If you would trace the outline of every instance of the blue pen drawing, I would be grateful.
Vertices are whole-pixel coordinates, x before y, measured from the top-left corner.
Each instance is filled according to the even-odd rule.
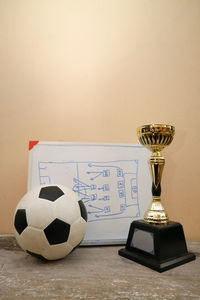
[[[55,183],[66,184],[75,192],[80,196],[86,207],[88,212],[88,222],[95,222],[105,220],[128,218],[138,218],[140,215],[140,210],[138,198],[138,160],[117,160],[115,161],[100,161],[96,162],[80,161],[39,161],[38,164],[39,180],[41,185]],[[60,173],[60,182],[54,178],[54,174]]]

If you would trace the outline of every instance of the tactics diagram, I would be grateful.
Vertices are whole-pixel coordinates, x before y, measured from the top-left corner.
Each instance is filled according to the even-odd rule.
[[[93,222],[108,219],[132,218],[140,216],[140,211],[138,197],[138,160],[120,160],[116,161],[88,162],[61,161],[63,162],[54,161],[50,162],[38,162],[38,167],[40,184],[49,184],[57,182],[57,183],[65,185],[72,188],[74,192],[78,193],[87,208],[88,214],[88,222]],[[59,174],[60,179],[55,181],[54,174]]]

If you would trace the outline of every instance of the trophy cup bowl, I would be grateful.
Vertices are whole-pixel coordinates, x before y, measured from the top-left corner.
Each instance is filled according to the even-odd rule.
[[[137,133],[140,143],[151,151],[155,153],[155,152],[159,152],[165,148],[166,146],[170,145],[173,139],[175,132],[175,127],[170,125],[160,124],[153,124],[151,125],[144,125],[137,128]]]
[[[167,214],[162,205],[160,196],[161,194],[161,179],[164,166],[165,162],[165,158],[159,152],[172,143],[175,132],[175,127],[170,125],[162,124],[152,124],[150,125],[144,125],[137,128],[137,132],[138,138],[141,144],[153,152],[149,159],[149,163],[151,171],[152,177],[152,203],[147,211],[144,216],[144,220],[149,223],[163,225],[167,224],[169,220]]]

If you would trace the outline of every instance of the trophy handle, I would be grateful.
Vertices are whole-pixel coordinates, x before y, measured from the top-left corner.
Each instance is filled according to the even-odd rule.
[[[145,214],[144,216],[144,220],[149,223],[158,224],[167,224],[169,220],[166,211],[165,211],[163,206],[161,203],[161,196],[160,198],[161,192],[161,182],[162,174],[165,162],[165,158],[161,155],[159,151],[157,151],[152,153],[151,157],[149,158],[149,162],[152,178],[152,202],[149,208]]]

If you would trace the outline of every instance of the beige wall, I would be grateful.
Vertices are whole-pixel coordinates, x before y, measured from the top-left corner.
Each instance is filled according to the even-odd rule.
[[[13,214],[17,203],[26,192],[27,182],[28,154],[27,148],[29,139],[75,141],[138,143],[135,130],[138,125],[155,122],[160,123],[166,122],[175,125],[176,129],[175,139],[169,148],[163,152],[166,158],[166,165],[163,176],[163,203],[171,219],[182,222],[187,240],[200,240],[200,169],[199,158],[200,140],[199,136],[200,116],[200,0],[38,0],[0,0],[0,165],[0,233],[12,233]]]

